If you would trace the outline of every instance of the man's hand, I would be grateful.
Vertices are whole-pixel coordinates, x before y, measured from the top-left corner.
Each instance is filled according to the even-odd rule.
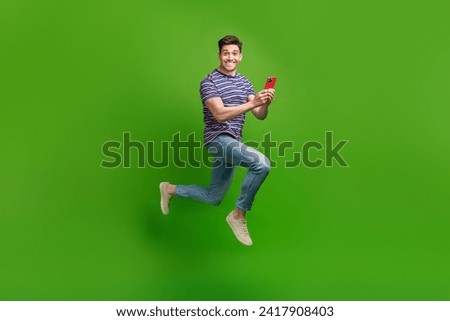
[[[273,89],[264,89],[256,94],[255,98],[253,100],[254,105],[257,106],[269,105],[271,103],[275,96],[275,90]]]
[[[275,96],[275,90],[273,89],[264,89],[256,94],[256,96],[250,96],[249,98],[252,103],[256,106],[259,106],[257,107],[252,109],[252,112],[256,118],[262,120],[266,118],[268,114],[268,107],[271,103],[273,100]]]

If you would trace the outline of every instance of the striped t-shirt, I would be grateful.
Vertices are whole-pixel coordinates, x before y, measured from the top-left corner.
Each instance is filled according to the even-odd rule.
[[[242,114],[230,120],[220,123],[217,122],[205,104],[205,100],[215,97],[221,97],[224,107],[230,108],[247,103],[249,95],[254,95],[254,91],[253,86],[248,79],[238,73],[234,76],[226,75],[215,69],[201,81],[200,89],[201,99],[203,104],[204,124],[205,122],[204,135],[204,144],[207,145],[220,134],[228,134],[241,142],[242,136],[242,130],[245,120],[245,114]]]

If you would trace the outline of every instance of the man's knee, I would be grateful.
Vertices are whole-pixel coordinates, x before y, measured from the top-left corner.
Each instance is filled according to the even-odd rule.
[[[216,206],[220,205],[225,195],[223,194],[218,193],[210,192],[207,199],[210,204]]]
[[[223,197],[219,197],[215,196],[216,197],[211,197],[210,200],[210,204],[216,206],[220,205],[221,201],[222,203]]]
[[[267,175],[269,172],[271,167],[270,162],[270,160],[266,157],[265,157],[258,159],[259,160],[254,163],[253,169],[256,173],[260,173],[264,175]]]

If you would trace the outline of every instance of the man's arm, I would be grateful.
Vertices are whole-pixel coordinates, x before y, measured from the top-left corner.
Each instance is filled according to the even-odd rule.
[[[217,122],[220,123],[227,121],[247,112],[263,106],[266,104],[270,103],[270,100],[273,99],[273,94],[266,92],[261,92],[255,96],[251,97],[253,98],[246,103],[241,105],[230,107],[224,107],[222,99],[219,97],[213,97],[204,101],[207,107]]]

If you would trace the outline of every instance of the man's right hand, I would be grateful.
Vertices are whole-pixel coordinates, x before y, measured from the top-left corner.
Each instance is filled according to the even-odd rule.
[[[256,95],[252,102],[253,102],[254,106],[257,107],[267,104],[271,103],[274,98],[275,94],[275,90],[273,89],[264,89],[256,94]]]

